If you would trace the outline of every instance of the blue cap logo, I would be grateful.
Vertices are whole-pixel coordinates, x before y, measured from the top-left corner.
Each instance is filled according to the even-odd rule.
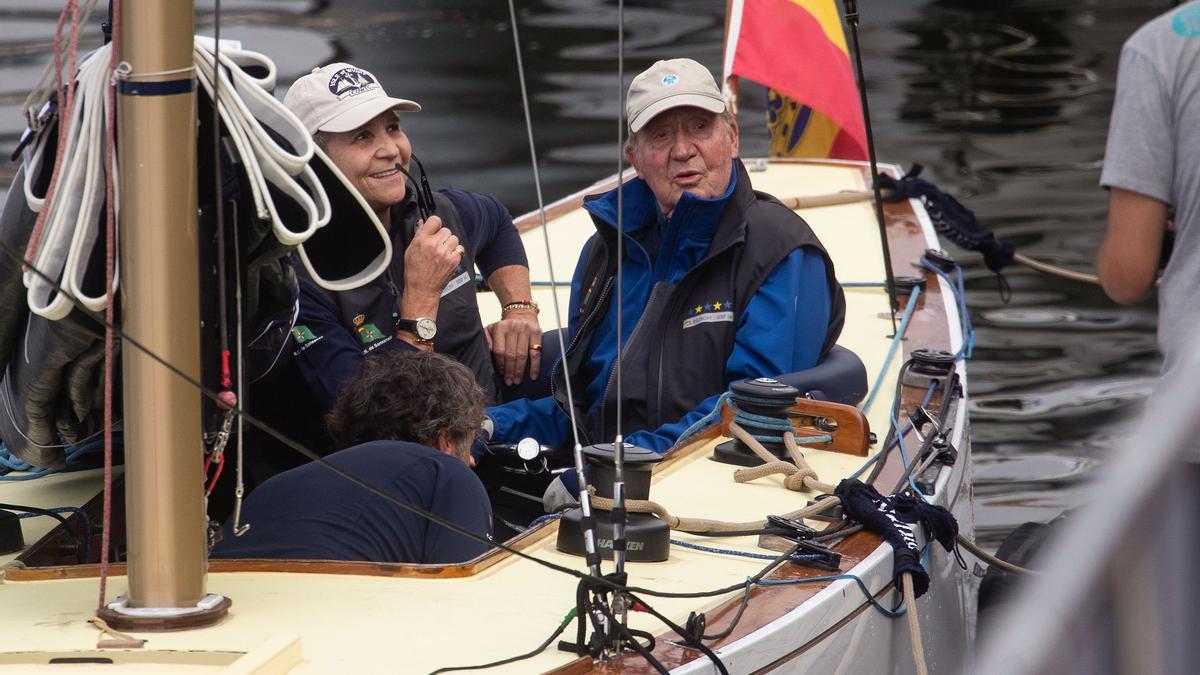
[[[663,77],[661,82],[665,86],[673,86],[677,83],[679,79],[676,74],[668,74]]]
[[[1200,37],[1200,6],[1193,5],[1181,9],[1177,11],[1172,20],[1172,27],[1175,33],[1186,38],[1193,38]]]
[[[354,96],[378,88],[376,81],[368,72],[353,67],[340,69],[330,78],[328,86],[330,92],[340,100],[347,96]]]

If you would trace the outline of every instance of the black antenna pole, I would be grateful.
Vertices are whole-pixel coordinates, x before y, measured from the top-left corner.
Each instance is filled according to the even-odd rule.
[[[614,579],[624,585],[627,541],[626,524],[625,445],[623,437],[622,398],[623,304],[623,186],[625,122],[623,114],[624,76],[624,0],[618,0],[617,15],[618,38],[617,43],[617,63],[618,92],[617,121],[618,133],[617,153],[618,157],[617,172],[617,300],[616,367],[617,419],[614,453],[613,506],[611,521],[613,536],[613,553],[615,566]],[[614,591],[612,604],[613,620],[623,627],[627,625],[628,599],[619,591]],[[614,626],[610,630],[610,638],[617,653],[623,650],[622,632]]]
[[[858,37],[858,23],[857,0],[843,0],[846,21],[850,31],[852,50],[854,54],[860,99],[864,120],[875,211],[881,238],[881,242],[893,328],[893,333],[897,331],[896,320],[896,312],[898,308],[895,282],[882,205],[881,189],[878,177],[877,161],[867,95],[867,89]]]

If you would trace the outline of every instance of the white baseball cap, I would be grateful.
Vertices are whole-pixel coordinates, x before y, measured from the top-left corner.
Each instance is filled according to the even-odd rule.
[[[706,67],[691,59],[682,59],[660,60],[634,78],[629,88],[626,103],[626,114],[631,132],[635,133],[656,116],[672,108],[688,106],[697,107],[719,115],[726,110],[725,101],[713,77]]]
[[[414,101],[389,97],[377,80],[370,72],[346,63],[339,62],[318,68],[296,80],[286,93],[283,102],[300,120],[310,134],[320,131],[333,132],[351,131],[366,123],[381,113],[390,110],[410,112],[421,111],[421,106]]]

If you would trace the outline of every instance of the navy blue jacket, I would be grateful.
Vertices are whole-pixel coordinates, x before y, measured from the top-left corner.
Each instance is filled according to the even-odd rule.
[[[335,401],[340,388],[354,377],[366,353],[376,349],[416,349],[403,340],[392,339],[391,316],[379,316],[395,303],[387,288],[388,278],[382,276],[362,289],[335,294],[316,288],[310,281],[301,280],[298,314],[293,331],[293,352],[288,363],[269,380],[253,386],[248,401],[252,413],[290,438],[323,455],[335,450],[325,432],[323,418]],[[486,277],[501,267],[515,264],[528,265],[523,245],[506,209],[492,197],[458,190],[442,190],[437,194],[453,204],[463,235],[464,247]],[[476,334],[465,357],[486,392],[495,391],[491,360],[482,338],[482,328],[475,303],[474,282],[455,290],[454,298],[443,298],[443,309],[449,299],[458,300],[444,318],[439,310],[439,334],[435,341],[458,338],[457,332]],[[251,448],[246,461],[252,485],[308,460],[261,431],[251,428],[246,439]],[[405,238],[399,223],[408,222],[415,208],[410,188],[408,198],[393,210],[393,262],[388,271],[398,278],[396,258],[404,256]],[[360,311],[366,319],[358,333],[351,319]],[[462,361],[464,355],[447,349],[447,354]],[[361,306],[356,304],[359,297],[368,299]]]
[[[820,251],[805,246],[791,251],[760,286],[736,321],[735,341],[724,364],[725,382],[802,370],[816,365],[827,340],[832,303],[824,258]],[[669,219],[659,212],[651,190],[641,178],[630,181],[624,189],[624,242],[622,346],[634,332],[656,282],[676,283],[705,257],[726,206],[737,187],[737,161],[727,193],[708,201],[685,192]],[[494,420],[494,440],[512,442],[529,435],[548,445],[561,445],[569,440],[568,420],[552,396],[531,401],[523,400],[489,408],[486,414]],[[583,369],[586,381],[574,383],[574,394],[587,412],[594,412],[611,384],[616,351],[616,301],[612,301],[594,332]],[[715,392],[682,417],[651,429],[625,429],[627,442],[659,452],[669,449],[683,431],[712,410],[721,392]],[[573,342],[583,318],[575,309],[589,304],[588,296],[603,290],[583,287],[582,262],[590,257],[586,246],[572,283],[569,335]],[[616,190],[584,204],[599,227],[616,227]],[[700,306],[698,314],[722,312],[725,307]]]
[[[489,550],[488,545],[441,527],[353,483],[318,463],[309,463],[271,477],[246,498],[241,521],[252,526],[241,538],[232,535],[232,522],[227,523],[211,558],[253,558],[447,564],[470,560]],[[330,454],[326,460],[396,499],[418,507],[483,537],[491,533],[491,506],[482,483],[462,461],[425,446],[401,441],[375,441]]]
[[[323,410],[331,408],[341,385],[350,379],[357,370],[365,354],[377,346],[387,348],[414,348],[403,340],[391,339],[391,326],[367,323],[371,329],[380,331],[379,339],[364,346],[365,340],[347,320],[332,301],[333,294],[317,288],[310,282],[301,280],[300,301],[294,337],[297,344],[292,363]],[[528,265],[523,245],[507,211],[494,197],[458,190],[439,190],[457,209],[465,238],[464,246],[485,278],[499,268],[510,265]],[[490,356],[485,355],[486,364],[466,364],[477,369],[476,375],[486,392],[493,390]],[[478,315],[474,317],[439,317],[439,339],[448,338],[454,321],[479,324]],[[393,233],[394,256],[404,257],[404,246],[400,231]],[[390,281],[382,276],[368,285],[385,287]],[[393,279],[394,283],[402,288],[402,279]],[[474,291],[474,282],[468,282],[470,293]],[[356,311],[369,312],[365,307]],[[449,356],[459,356],[450,350]]]

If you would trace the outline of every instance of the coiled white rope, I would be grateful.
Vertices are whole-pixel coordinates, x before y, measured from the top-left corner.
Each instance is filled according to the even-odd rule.
[[[213,68],[215,46],[211,38],[196,37],[194,48],[194,66],[180,73],[193,73],[211,99],[215,85],[220,87],[217,111],[249,180],[251,196],[257,217],[270,223],[273,234],[283,245],[299,247],[300,260],[316,284],[335,291],[353,289],[374,279],[385,270],[392,256],[390,237],[368,205],[327,156],[319,150],[299,119],[270,93],[276,82],[276,65],[263,54],[223,44],[218,56],[223,73],[218,79]],[[111,44],[87,54],[76,71],[77,97],[69,119],[58,120],[67,126],[59,183],[49,204],[36,188],[48,164],[54,163],[54,155],[47,156],[53,134],[44,128],[24,153],[24,195],[31,210],[47,210],[44,227],[32,261],[49,279],[27,272],[24,277],[30,311],[54,321],[66,317],[74,305],[54,287],[59,282],[90,311],[104,312],[109,299],[104,289],[89,289],[84,282],[102,222],[106,173],[117,179],[117,163],[115,153],[110,167],[104,165],[105,128],[112,111],[108,109],[106,91],[118,81],[145,78],[148,73],[133,73],[127,64],[110,69]],[[353,213],[341,213],[339,217],[368,221],[380,242],[365,242],[380,252],[361,269],[341,278],[327,278],[313,251],[305,251],[303,244],[334,217],[328,190],[334,190]],[[280,198],[293,202],[285,220]],[[247,70],[266,73],[256,77]]]
[[[90,295],[83,291],[83,280],[99,230],[105,193],[104,141],[107,116],[105,90],[108,78],[109,45],[86,56],[78,69],[76,98],[66,137],[66,148],[55,197],[49,205],[30,203],[30,209],[48,208],[41,240],[33,261],[35,267],[67,288],[89,311],[103,311],[107,302],[106,294]],[[73,303],[45,278],[26,270],[23,280],[28,290],[28,304],[32,312],[52,320],[63,319],[73,308]],[[47,160],[43,157],[30,162],[31,166],[41,165]],[[46,145],[40,142],[37,147],[44,150]]]

